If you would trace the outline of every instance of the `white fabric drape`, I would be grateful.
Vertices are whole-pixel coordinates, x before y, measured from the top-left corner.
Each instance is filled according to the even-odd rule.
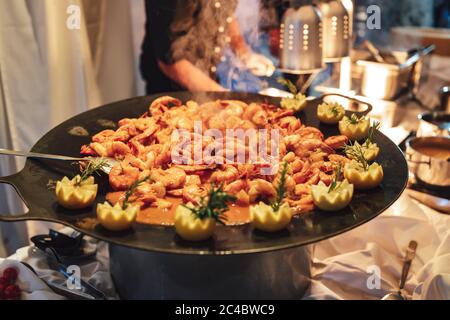
[[[11,148],[19,150],[29,150],[39,137],[56,125],[74,115],[91,108],[110,102],[131,97],[143,93],[143,86],[137,71],[137,60],[145,17],[142,0],[0,0],[0,148]],[[21,224],[0,224],[1,234],[9,239],[10,249],[14,250],[32,234],[44,230],[38,230],[39,223],[28,223],[28,236]],[[1,188],[0,193],[0,213],[23,211],[15,196]],[[4,176],[19,171],[23,164],[23,160],[0,157],[0,175]],[[80,29],[67,28],[68,9],[72,4],[80,9]]]

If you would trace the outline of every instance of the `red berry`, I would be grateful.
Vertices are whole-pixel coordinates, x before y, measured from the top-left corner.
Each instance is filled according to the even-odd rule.
[[[3,272],[3,277],[7,278],[8,279],[13,283],[17,280],[18,272],[15,268],[10,267],[10,268],[5,269]]]
[[[6,287],[7,286],[13,283],[12,282],[10,279],[3,276],[1,277],[0,278],[0,285],[2,285]]]
[[[19,299],[21,294],[21,292],[20,288],[16,285],[9,285],[4,291],[4,295],[3,295],[5,299]]]
[[[8,286],[1,284],[0,285],[0,298],[3,296],[5,288]]]

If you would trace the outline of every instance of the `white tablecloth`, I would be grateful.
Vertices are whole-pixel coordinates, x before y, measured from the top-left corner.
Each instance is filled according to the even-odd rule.
[[[388,292],[397,290],[402,266],[403,256],[410,240],[416,240],[418,244],[416,257],[412,263],[405,289],[411,299],[450,299],[450,217],[436,212],[411,200],[407,195],[403,194],[401,198],[388,210],[375,219],[353,230],[314,245],[312,284],[304,299],[379,299]],[[110,298],[117,298],[108,270],[108,252],[106,243],[99,242],[97,259],[81,266],[81,276],[101,290]],[[55,272],[50,270],[42,253],[30,246],[21,249],[7,261],[0,261],[0,272],[6,265],[11,265],[11,260],[22,260],[27,262],[48,279],[63,281],[65,280]],[[25,270],[26,276],[20,283],[25,293],[23,298],[56,298],[55,294],[43,289],[41,281]],[[367,282],[373,283],[373,274],[368,272],[368,268],[374,268],[378,267],[380,271],[380,287],[368,286]]]

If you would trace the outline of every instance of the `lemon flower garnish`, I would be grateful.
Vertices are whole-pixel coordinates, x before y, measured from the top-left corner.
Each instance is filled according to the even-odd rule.
[[[118,202],[112,207],[110,203],[106,202],[103,204],[98,203],[97,208],[97,218],[100,224],[107,229],[113,231],[120,231],[125,230],[130,228],[141,208],[137,205],[128,205],[125,210]]]
[[[282,98],[281,102],[280,104],[283,109],[292,110],[296,112],[303,110],[306,107],[307,103],[306,96],[300,93],[298,93],[292,98]]]
[[[200,241],[205,240],[212,236],[217,222],[223,224],[225,219],[224,213],[228,210],[228,202],[236,202],[236,197],[228,194],[222,190],[222,186],[215,188],[213,184],[208,193],[207,197],[202,197],[198,206],[194,206],[190,203],[187,205],[182,205],[177,207],[175,215],[175,229],[178,235],[184,239],[190,241]]]
[[[279,182],[276,191],[276,199],[269,205],[262,202],[256,205],[250,207],[250,218],[252,226],[257,229],[268,232],[275,232],[285,228],[288,226],[292,218],[292,211],[288,204],[283,203],[284,198],[287,191],[286,184],[288,165],[287,161],[285,161],[281,169]]]
[[[317,185],[313,185],[311,188],[311,192],[313,199],[315,205],[319,208],[326,211],[335,211],[340,210],[347,206],[350,202],[353,196],[354,187],[345,178],[342,182],[338,182],[337,186],[332,190],[330,192],[330,187],[321,182]]]
[[[318,117],[321,122],[329,124],[335,124],[339,122],[344,116],[345,114],[345,110],[343,106],[337,103],[325,103],[327,102],[318,105],[317,114]]]
[[[201,241],[205,240],[209,238],[213,235],[216,225],[216,221],[212,218],[208,218],[200,219],[195,216],[190,209],[184,206],[180,205],[176,208],[175,217],[175,229],[177,234],[184,239],[190,241]]]
[[[282,204],[276,212],[272,206],[268,205],[263,202],[259,202],[259,204],[250,207],[250,218],[252,226],[257,229],[268,232],[275,232],[283,229],[287,227],[291,221],[292,217],[292,211],[287,203]]]
[[[96,197],[98,189],[98,185],[95,182],[94,177],[90,176],[83,180],[81,176],[77,175],[72,179],[65,177],[61,180],[56,182],[56,187],[55,191],[58,203],[64,207],[70,209],[80,209],[85,208],[91,205],[94,201]]]
[[[375,162],[365,167],[360,163],[354,160],[353,160],[345,166],[344,171],[344,176],[350,183],[354,184],[356,189],[370,189],[375,187],[379,185],[383,179],[383,171],[382,166]]]
[[[301,93],[299,93],[297,87],[289,80],[280,77],[277,80],[279,83],[287,87],[293,96],[292,98],[282,98],[280,104],[282,108],[295,111],[296,112],[303,110],[306,107],[307,103],[306,96]]]
[[[361,148],[362,151],[365,159],[370,162],[374,160],[375,160],[379,153],[380,149],[376,143],[371,142],[368,140],[362,144],[359,144],[356,140],[353,145],[346,146],[345,148],[345,152],[348,158],[352,159],[356,159],[353,148]]]
[[[370,119],[364,116],[359,119],[354,113],[350,118],[345,115],[339,123],[339,130],[341,134],[347,136],[351,140],[360,140],[366,138],[368,134],[370,126]]]
[[[352,159],[358,160],[362,155],[365,160],[369,162],[375,160],[378,155],[380,150],[378,146],[374,141],[374,137],[375,133],[380,127],[380,123],[375,121],[369,129],[368,136],[364,143],[360,145],[356,140],[354,144],[346,145],[344,149],[347,156]]]

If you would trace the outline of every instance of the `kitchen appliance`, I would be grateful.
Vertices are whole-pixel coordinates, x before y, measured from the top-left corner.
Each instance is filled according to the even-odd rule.
[[[450,113],[440,112],[424,112],[419,115],[418,118],[420,120],[418,129],[416,135],[417,137],[430,136],[450,136]]]
[[[307,245],[347,231],[372,219],[389,207],[399,196],[405,188],[408,175],[407,165],[404,156],[396,145],[381,133],[377,132],[374,138],[381,150],[377,160],[383,167],[385,175],[381,187],[372,190],[358,192],[349,207],[332,214],[318,210],[295,217],[288,229],[274,234],[268,234],[254,231],[249,225],[227,227],[218,225],[214,238],[204,242],[192,243],[184,241],[176,235],[173,227],[156,226],[136,224],[129,231],[117,232],[107,231],[96,223],[95,206],[79,211],[66,210],[58,205],[53,191],[47,187],[49,181],[73,175],[76,170],[70,163],[45,159],[28,159],[22,171],[11,176],[0,178],[0,183],[8,183],[16,189],[28,208],[28,213],[21,215],[0,215],[0,221],[44,220],[64,224],[93,237],[110,243],[111,274],[122,298],[171,297],[188,298],[193,297],[226,298],[268,298],[273,297],[300,298],[307,287],[311,260],[310,249]],[[91,136],[105,128],[105,123],[116,122],[125,117],[137,117],[146,111],[153,100],[162,95],[170,95],[183,101],[194,100],[202,102],[220,99],[234,99],[279,105],[280,99],[256,94],[227,92],[195,93],[185,92],[176,92],[129,99],[93,109],[69,119],[48,132],[31,150],[37,152],[78,156],[82,144],[90,143]],[[316,109],[322,98],[307,102],[307,108],[298,114],[302,123],[319,128],[327,136],[339,134],[336,126],[322,125],[317,118]],[[109,187],[107,178],[104,174],[98,179],[99,189],[96,203],[103,202]],[[73,135],[72,127],[82,127],[89,132],[89,136]]]
[[[365,96],[371,98],[385,100],[390,100],[396,97],[407,85],[412,68],[412,64],[406,64],[402,65],[376,62],[372,61],[366,61],[362,60],[357,62],[357,65],[362,67],[363,71],[361,81],[361,93]]]
[[[443,86],[440,91],[441,99],[441,103],[439,107],[439,111],[450,113],[450,86]]]
[[[349,14],[341,1],[331,0],[333,1],[326,1],[320,2],[319,7],[322,16],[323,46],[323,58],[325,62],[335,62],[340,60],[341,58],[349,56],[349,54],[351,43],[351,31],[350,27],[351,23]]]
[[[406,55],[401,52],[394,52],[387,54],[383,57],[384,61],[382,62],[366,60],[359,60],[355,63],[360,67],[361,93],[365,96],[369,98],[384,100],[391,100],[397,97],[403,91],[409,89],[413,94],[417,93],[422,71],[422,65],[424,58],[434,50],[434,46],[431,46],[423,48],[417,49]]]
[[[410,170],[418,181],[431,188],[438,188],[450,190],[450,158],[444,159],[440,157],[424,153],[422,148],[438,148],[447,150],[447,153],[450,153],[450,136],[435,136],[433,137],[416,137],[408,139],[406,143],[406,155]]]
[[[288,8],[284,14],[280,26],[280,43],[279,45],[280,71],[291,74],[309,74],[314,72],[323,68],[322,49],[323,42],[322,39],[322,23],[320,14],[316,7],[312,5],[306,5],[304,6]]]

